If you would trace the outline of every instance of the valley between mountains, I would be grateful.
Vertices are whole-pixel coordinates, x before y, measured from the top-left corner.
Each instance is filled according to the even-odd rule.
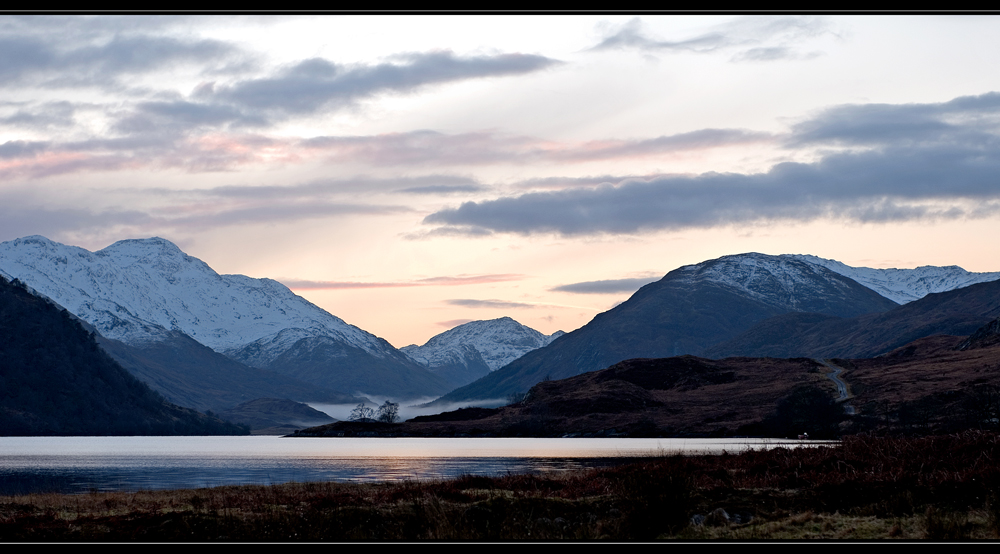
[[[857,268],[809,255],[736,254],[675,269],[577,330],[545,335],[508,318],[462,324],[421,344],[400,348],[317,307],[274,280],[219,273],[162,238],[124,240],[95,252],[33,236],[0,243],[0,355],[0,431],[4,434],[200,434],[256,431],[285,433],[325,423],[302,433],[315,435],[658,436],[796,435],[834,436],[847,431],[882,427],[917,432],[998,426],[1000,410],[1000,273],[972,273],[955,266],[908,269]],[[388,399],[403,403],[425,402],[426,415],[401,424],[330,423],[327,415],[302,405],[356,404]],[[840,368],[850,395],[844,400],[826,374],[831,363]],[[151,406],[143,416],[118,407],[136,405],[140,396]],[[94,383],[118,383],[113,392]]]

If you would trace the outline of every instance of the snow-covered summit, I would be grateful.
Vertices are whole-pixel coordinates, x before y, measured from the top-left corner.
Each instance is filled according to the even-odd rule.
[[[726,256],[682,267],[678,271],[686,273],[689,280],[707,280],[738,289],[757,299],[778,303],[789,309],[799,310],[795,300],[822,282],[841,289],[845,284],[835,276],[845,277],[899,304],[903,304],[923,297],[931,293],[943,292],[979,283],[1000,279],[1000,272],[978,273],[969,272],[958,266],[924,266],[912,269],[876,269],[865,267],[851,267],[841,262],[812,255],[786,254],[776,256],[757,253],[746,253]]]
[[[453,364],[467,365],[466,359],[474,352],[479,354],[491,372],[498,369],[529,352],[547,345],[564,332],[559,331],[551,335],[545,335],[508,317],[497,318],[499,319],[475,321],[460,325],[433,337],[422,346],[412,345],[401,348],[403,352],[422,365],[431,368]]]
[[[923,266],[912,269],[877,269],[865,267],[852,267],[835,260],[826,259],[811,255],[783,255],[782,257],[800,260],[824,267],[854,280],[888,298],[900,304],[911,302],[932,293],[944,292],[976,284],[1000,279],[1000,272],[970,272],[958,266]]]
[[[757,253],[746,253],[726,256],[682,267],[668,274],[666,279],[677,285],[689,287],[693,290],[700,284],[710,283],[734,290],[739,294],[759,301],[784,311],[799,311],[828,313],[832,315],[847,316],[887,309],[895,305],[870,289],[820,265],[784,256],[776,256]]]
[[[164,330],[177,330],[220,352],[271,336],[289,328],[301,329],[312,335],[329,336],[378,355],[391,348],[385,341],[347,323],[294,294],[285,286],[270,279],[256,279],[241,275],[220,275],[199,259],[187,255],[171,242],[161,238],[122,240],[96,252],[61,244],[40,236],[29,236],[0,244],[0,271],[22,281],[96,327],[104,336],[130,343],[140,343],[158,339]]]

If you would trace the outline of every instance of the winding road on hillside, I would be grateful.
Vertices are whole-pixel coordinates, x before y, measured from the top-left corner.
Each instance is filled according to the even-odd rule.
[[[844,410],[847,415],[855,415],[855,408],[846,402],[850,397],[847,384],[839,378],[839,374],[844,370],[841,367],[834,365],[830,361],[816,358],[815,361],[825,366],[832,371],[825,375],[836,384],[839,394],[837,401],[844,404]]]

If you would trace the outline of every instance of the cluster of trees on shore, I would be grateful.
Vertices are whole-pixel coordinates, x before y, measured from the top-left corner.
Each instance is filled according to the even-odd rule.
[[[398,409],[399,405],[386,400],[383,404],[376,409],[369,407],[363,402],[357,405],[352,411],[348,420],[359,422],[374,421],[388,423],[395,423],[399,421]]]

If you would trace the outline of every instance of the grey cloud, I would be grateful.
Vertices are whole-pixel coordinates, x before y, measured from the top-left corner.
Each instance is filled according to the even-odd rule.
[[[43,38],[57,36],[64,41],[77,42],[92,40],[116,34],[133,32],[140,27],[146,32],[180,31],[187,32],[198,26],[210,26],[214,24],[211,17],[157,14],[144,16],[117,15],[111,16],[59,15],[26,15],[22,16],[10,15],[0,19],[0,34],[7,36],[33,36]]]
[[[323,155],[384,166],[399,165],[472,165],[496,163],[577,162],[656,155],[774,140],[773,135],[740,129],[706,129],[642,140],[613,140],[558,144],[533,137],[511,136],[493,132],[466,133],[451,135],[430,131],[417,131],[370,136],[333,136],[304,139],[277,139],[247,133],[222,135],[218,147],[198,142],[200,133],[228,125],[262,124],[263,120],[231,106],[175,100],[140,102],[112,125],[120,136],[63,142],[10,143],[0,150],[0,157],[35,156],[42,152],[77,154],[71,160],[36,162],[28,160],[4,174],[37,177],[77,171],[123,167],[175,167],[195,171],[222,171],[236,165],[255,161],[262,148],[273,148],[293,155]],[[411,194],[454,194],[480,192],[488,188],[474,180],[460,177],[426,176],[376,182],[372,180],[355,183],[358,189],[394,190]],[[231,189],[230,194],[267,195],[270,188]],[[275,194],[294,192],[288,189],[273,189]],[[350,183],[340,182],[336,187],[348,188]]]
[[[606,37],[597,45],[590,49],[595,50],[603,50],[627,48],[633,48],[645,50],[675,50],[708,51],[714,50],[724,45],[728,42],[726,37],[719,33],[710,33],[689,39],[677,41],[663,41],[654,39],[646,35],[642,22],[640,18],[634,18],[625,24],[616,32]]]
[[[150,221],[149,215],[139,211],[127,210],[54,209],[28,206],[21,201],[11,202],[10,195],[5,195],[4,202],[0,202],[0,237],[6,240],[33,234],[48,236],[57,236],[63,233],[87,230],[107,229],[112,226],[127,225],[143,225]]]
[[[215,87],[210,94],[213,98],[248,108],[296,114],[312,113],[328,106],[338,107],[350,104],[360,99],[384,92],[410,92],[423,86],[468,79],[529,73],[550,67],[561,62],[541,56],[521,54],[504,54],[492,56],[458,57],[449,51],[396,56],[400,63],[385,63],[369,66],[340,66],[323,59],[313,59],[300,62],[274,77],[246,80],[227,87]]]
[[[123,135],[158,137],[165,153],[174,142],[209,130],[224,131],[250,127],[266,127],[285,118],[313,113],[322,109],[339,109],[380,93],[409,93],[424,86],[469,79],[529,73],[562,63],[542,56],[521,54],[463,57],[445,51],[397,56],[392,61],[374,65],[339,66],[324,59],[305,60],[274,75],[222,85],[212,81],[201,84],[189,98],[163,93],[157,99],[151,90],[141,94],[151,99],[123,106],[104,106],[105,114],[113,120],[111,130]],[[158,70],[178,63],[197,62],[201,72],[221,71],[248,56],[225,42],[206,40],[183,40],[166,37],[117,34],[106,40],[92,39],[58,47],[35,36],[9,36],[0,38],[0,50],[7,54],[0,59],[0,86],[13,87],[39,83],[51,87],[97,86],[103,88],[128,88],[130,75]],[[73,124],[74,105],[66,102],[21,110],[0,120],[2,124],[39,127]],[[191,163],[191,167],[217,167],[217,161],[206,163]]]
[[[282,283],[293,289],[347,289],[380,288],[418,287],[429,286],[460,286],[520,280],[525,276],[518,274],[489,274],[487,275],[465,275],[432,277],[407,281],[385,282],[361,282],[353,281],[349,282],[315,281],[288,279],[281,279]]]
[[[433,185],[413,187],[403,189],[399,189],[395,192],[417,194],[443,195],[454,194],[479,192],[489,190],[486,186],[475,184],[449,185],[442,184],[440,185]]]
[[[807,221],[820,217],[838,217],[866,221],[972,216],[972,212],[959,208],[933,212],[907,206],[908,201],[935,200],[973,197],[991,199],[1000,196],[995,177],[1000,168],[997,158],[975,169],[964,167],[970,160],[968,156],[948,156],[926,151],[895,156],[877,153],[833,155],[816,164],[781,164],[761,175],[718,174],[625,181],[616,186],[537,193],[477,203],[470,202],[426,216],[424,222],[474,231],[522,233],[553,232],[566,235],[605,233],[635,233],[647,230],[704,227],[782,219]]]
[[[868,145],[961,142],[987,144],[996,142],[1000,111],[1000,93],[990,92],[983,95],[960,97],[944,103],[895,105],[885,104],[846,105],[829,108],[810,119],[793,126],[788,145],[793,147],[812,144]]]
[[[696,176],[667,176],[648,179],[625,179],[620,183],[533,193],[481,202],[470,202],[426,216],[424,223],[441,225],[455,233],[509,232],[522,234],[548,232],[570,235],[610,233],[637,233],[647,230],[704,227],[775,220],[809,221],[823,216],[863,222],[946,219],[995,216],[998,212],[1000,163],[1000,129],[993,116],[1000,106],[1000,95],[993,93],[939,104],[899,106],[849,106],[833,108],[793,128],[788,144],[838,144],[864,148],[828,153],[815,163],[780,163],[764,173],[750,175],[708,173]]]
[[[11,115],[0,118],[0,125],[39,130],[45,130],[51,128],[63,128],[71,126],[75,123],[74,117],[76,108],[72,103],[65,101],[59,102],[48,102],[40,105],[20,108]]]
[[[186,41],[173,38],[143,35],[116,35],[101,44],[81,43],[66,44],[30,36],[8,36],[0,39],[0,50],[5,54],[0,61],[0,80],[7,86],[29,79],[43,81],[50,86],[77,86],[82,84],[106,87],[118,84],[121,76],[151,72],[179,62],[202,62],[219,59],[237,52],[233,46],[215,40],[198,40]]]
[[[676,52],[681,51],[701,53],[724,51],[735,51],[731,61],[769,61],[800,57],[796,49],[791,46],[820,35],[832,32],[829,22],[825,18],[801,16],[751,16],[742,18],[717,26],[712,30],[697,36],[681,40],[660,40],[649,36],[640,18],[634,18],[607,36],[598,44],[590,49],[595,51],[627,48],[650,52]]]
[[[128,228],[137,233],[152,234],[173,231],[185,232],[246,224],[269,224],[310,219],[351,215],[379,216],[411,212],[412,208],[401,206],[341,203],[317,201],[293,203],[270,202],[262,205],[247,206],[243,203],[233,207],[223,204],[207,206],[203,210],[193,211],[188,205],[181,210],[171,207],[164,209],[129,210],[96,206],[73,208],[48,208],[38,205],[38,197],[52,197],[52,190],[36,190],[30,193],[23,191],[0,191],[0,235],[11,237],[38,234],[51,236],[66,232],[91,233],[114,228]],[[418,284],[433,285],[505,281],[521,278],[515,275],[485,275],[430,278]]]
[[[19,158],[32,157],[41,152],[43,152],[50,147],[50,143],[43,141],[8,141],[0,145],[0,159]]]
[[[487,132],[450,135],[433,131],[422,130],[403,133],[395,133],[375,136],[317,137],[303,141],[303,145],[312,148],[329,150],[333,156],[390,165],[415,165],[431,163],[471,164],[490,163],[524,156],[525,151],[530,151],[539,141],[526,137],[513,137]]]
[[[201,62],[212,60],[238,52],[234,46],[220,41],[203,39],[188,41],[167,37],[140,35],[116,35],[107,43],[96,46],[84,46],[64,53],[59,57],[62,66],[91,68],[103,74],[130,73],[145,73],[173,63],[189,61]]]
[[[129,155],[92,155],[84,158],[67,157],[48,160],[33,160],[31,156],[19,156],[23,163],[11,165],[0,170],[0,179],[21,177],[34,178],[41,178],[70,173],[97,171],[114,171],[134,167],[141,163]],[[31,154],[36,155],[53,149],[48,148],[37,150]]]
[[[437,326],[438,325],[446,327],[451,328],[467,323],[475,321],[471,319],[455,319],[453,320],[449,320],[445,321],[437,322]]]
[[[600,185],[617,183],[627,178],[634,178],[634,176],[620,176],[604,175],[602,176],[572,177],[553,177],[526,179],[512,184],[514,188],[535,190],[544,189],[563,189],[570,188],[591,187]]]
[[[452,164],[461,165],[507,162],[525,163],[542,161],[565,162],[583,162],[617,158],[636,157],[759,142],[773,139],[772,134],[736,129],[705,129],[641,140],[612,140],[559,144],[532,137],[506,135],[493,132],[466,133],[451,135],[427,130],[371,136],[317,137],[303,141],[303,146],[328,150],[335,157],[391,165]]]
[[[660,277],[649,277],[647,278],[631,278],[593,281],[574,283],[551,288],[550,291],[586,294],[633,293],[643,286],[660,279]]]
[[[181,131],[186,131],[201,127],[216,127],[236,122],[241,124],[258,126],[266,124],[267,120],[259,116],[246,113],[231,106],[206,104],[179,100],[175,101],[155,101],[138,103],[133,112],[116,123],[116,129],[125,133],[161,131],[166,127]]]
[[[271,138],[257,135],[229,135],[216,147],[210,142],[206,144],[199,142],[198,137],[189,137],[168,125],[160,128],[153,124],[149,132],[135,132],[112,138],[93,138],[69,142],[13,141],[0,145],[0,158],[20,161],[0,170],[0,177],[18,177],[37,178],[69,173],[92,171],[108,171],[125,168],[178,168],[194,172],[224,171],[235,165],[256,161],[258,152],[265,147],[286,145]],[[52,154],[46,158],[40,154]]]
[[[6,37],[0,39],[0,51],[4,52],[4,56],[0,56],[0,79],[8,83],[19,78],[26,73],[37,72],[53,65],[57,57],[56,53],[45,43],[40,40],[32,38]]]
[[[452,305],[476,308],[498,308],[502,309],[521,308],[534,308],[538,306],[532,304],[500,300],[455,299],[450,299],[445,302]]]
[[[385,215],[409,212],[411,208],[400,206],[382,206],[376,205],[310,202],[302,204],[282,204],[218,210],[209,213],[163,219],[161,223],[169,228],[186,229],[212,228],[251,223],[270,223],[346,215]]]
[[[597,141],[583,144],[577,148],[567,148],[563,151],[557,151],[550,154],[554,160],[582,161],[669,153],[673,151],[683,151],[759,142],[772,139],[772,134],[736,129],[704,129],[659,137],[653,139],[626,141]]]
[[[268,199],[310,199],[345,193],[371,193],[404,192],[421,194],[469,191],[478,191],[486,188],[473,179],[466,177],[446,175],[427,175],[425,176],[389,178],[375,178],[362,176],[340,179],[325,179],[287,186],[226,186],[188,191],[200,194],[222,197]]]
[[[494,232],[479,226],[447,225],[423,231],[409,233],[402,235],[402,238],[409,240],[420,240],[429,239],[437,237],[461,237],[465,238],[474,237],[483,237],[492,236]]]
[[[733,61],[770,61],[793,58],[795,57],[794,52],[790,49],[786,47],[762,47],[760,48],[752,48],[740,53],[733,57]]]
[[[141,103],[119,126],[126,130],[143,130],[167,124],[179,128],[211,125],[264,126],[288,117],[310,114],[326,109],[340,109],[375,95],[385,93],[409,93],[428,85],[478,78],[523,74],[541,70],[562,63],[542,56],[521,54],[502,54],[490,56],[460,57],[448,51],[395,56],[393,61],[379,64],[342,66],[321,58],[303,60],[270,76],[240,80],[227,85],[211,81],[197,87],[190,99]]]

